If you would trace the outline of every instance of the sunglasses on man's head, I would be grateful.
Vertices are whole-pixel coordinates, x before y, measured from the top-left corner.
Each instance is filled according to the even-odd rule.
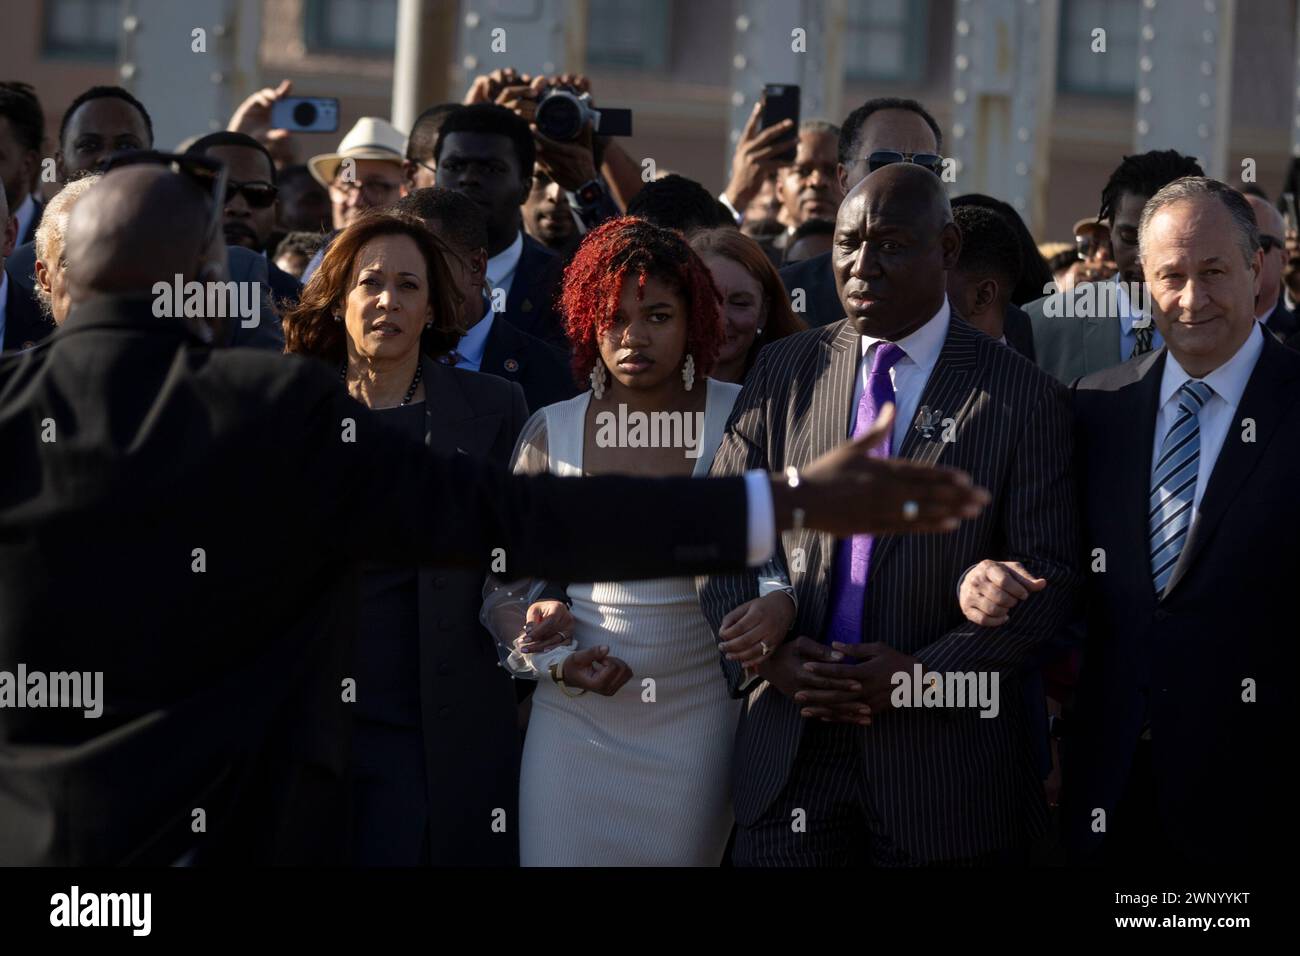
[[[228,203],[236,194],[240,194],[251,208],[264,209],[270,207],[276,200],[279,188],[268,182],[260,181],[239,182],[231,179],[226,185],[226,202]]]
[[[869,172],[873,172],[887,165],[898,163],[910,163],[924,167],[937,176],[942,172],[943,157],[936,154],[924,153],[905,153],[900,151],[886,150],[878,150],[872,152],[867,158]]]
[[[226,196],[227,172],[225,163],[206,155],[168,153],[151,150],[133,150],[114,153],[100,161],[98,167],[100,172],[105,173],[131,165],[161,165],[189,179],[201,188],[212,201],[212,207],[204,238],[205,247],[220,233]]]
[[[1260,245],[1266,255],[1275,249],[1285,249],[1285,243],[1281,238],[1271,235],[1261,233],[1259,237]]]

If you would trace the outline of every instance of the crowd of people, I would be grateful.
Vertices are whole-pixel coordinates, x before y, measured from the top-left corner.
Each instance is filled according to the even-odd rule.
[[[5,224],[0,313],[0,670],[103,672],[104,717],[0,706],[0,863],[318,862],[375,865],[1005,866],[1252,862],[1268,857],[1284,816],[1267,758],[1295,651],[1284,630],[1300,552],[1268,543],[1300,532],[1300,251],[1293,222],[1258,187],[1220,183],[1173,149],[1122,157],[1069,244],[1038,243],[1010,204],[943,183],[943,130],[915,99],[873,98],[842,118],[762,127],[756,103],[721,192],[669,171],[649,180],[616,137],[546,138],[533,119],[548,86],[591,92],[587,78],[500,71],[476,78],[463,102],[433,105],[407,130],[363,116],[331,151],[295,164],[292,137],[270,123],[289,82],[249,96],[222,130],[158,152],[147,106],[120,87],[94,86],[71,102],[56,132],[57,193],[41,194],[44,111],[29,85],[0,83],[0,218]],[[254,283],[257,316],[159,313],[156,284]],[[640,439],[627,420],[681,425]]]

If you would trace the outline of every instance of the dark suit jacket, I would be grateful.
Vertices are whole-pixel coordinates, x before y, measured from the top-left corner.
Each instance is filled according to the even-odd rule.
[[[779,274],[791,298],[792,307],[812,328],[825,326],[844,318],[845,313],[837,291],[831,264],[831,253],[828,252],[780,269]],[[804,293],[802,304],[796,294],[797,289],[802,289]]]
[[[35,282],[34,271],[35,259],[34,242],[29,241],[16,246],[11,255],[5,259],[4,267],[10,278],[11,282],[15,282],[35,299]]]
[[[556,300],[561,285],[563,263],[557,255],[521,230],[523,246],[502,316],[522,331],[541,339],[567,352],[570,346],[563,330]]]
[[[1300,321],[1292,310],[1287,307],[1285,300],[1285,294],[1279,294],[1278,300],[1274,308],[1265,321],[1265,328],[1281,341],[1285,341],[1300,330]]]
[[[1023,310],[1013,304],[1008,303],[1004,316],[1004,336],[1008,345],[1031,362],[1036,361],[1032,326],[1028,314]]]
[[[520,742],[514,682],[500,665],[494,641],[479,622],[483,583],[490,564],[486,559],[476,568],[424,568],[418,572],[419,673],[410,675],[420,688],[431,862],[435,865],[518,865],[517,803]],[[445,366],[424,358],[426,446],[442,456],[469,455],[492,464],[502,476],[508,473],[515,441],[529,414],[520,387],[493,377]],[[416,845],[425,833],[412,831],[409,819],[388,821],[393,839]],[[506,810],[506,832],[493,832],[490,824],[496,808]]]
[[[42,312],[37,302],[29,291],[23,288],[10,275],[6,293],[5,325],[3,339],[0,343],[0,351],[13,351],[28,348],[46,338],[55,328],[53,321]]]
[[[1105,572],[1087,574],[1087,631],[1079,689],[1079,716],[1063,746],[1067,832],[1074,847],[1086,854],[1096,849],[1104,835],[1091,830],[1097,807],[1112,815],[1126,784],[1143,722],[1149,719],[1159,813],[1170,841],[1190,860],[1204,863],[1278,858],[1277,840],[1291,827],[1290,791],[1277,780],[1278,736],[1295,718],[1289,683],[1296,664],[1294,587],[1300,578],[1300,497],[1300,356],[1266,335],[1263,349],[1237,409],[1171,581],[1162,598],[1154,593],[1149,559],[1147,513],[1158,394],[1167,353],[1164,348],[1079,381],[1073,390],[1087,554],[1105,551]],[[1257,682],[1257,702],[1243,703],[1243,680]],[[1242,440],[1245,419],[1254,420],[1254,441]]]
[[[1109,301],[1096,290],[1103,284],[1083,282],[1067,292],[1057,292],[1025,304],[1023,311],[1029,316],[1037,364],[1066,385],[1085,375],[1115,366],[1122,361],[1122,339],[1120,321],[1113,309],[1106,310],[1095,304]],[[1067,306],[1066,297],[1074,300]]]
[[[17,238],[17,244],[34,243],[35,233],[40,224],[45,207],[45,203],[37,193],[31,194],[35,204],[35,213],[29,224],[25,233]]]
[[[577,394],[569,364],[568,354],[542,340],[521,331],[508,321],[499,321],[494,317],[479,370],[519,384],[522,388],[530,411],[570,398]]]
[[[365,561],[478,569],[500,547],[509,573],[563,580],[658,577],[741,568],[748,544],[742,480],[511,477],[467,454],[445,459],[374,423],[368,411],[340,390],[336,371],[321,362],[249,349],[208,349],[190,340],[177,322],[152,316],[152,297],[82,303],[55,334],[32,350],[0,356],[0,602],[0,662],[39,671],[103,671],[103,717],[86,720],[79,711],[0,708],[0,864],[169,863],[201,838],[211,859],[292,863],[338,861],[344,852],[347,745],[352,717],[339,688],[353,667],[352,641],[357,629],[357,570]],[[631,500],[646,518],[637,547],[611,551],[581,518]],[[206,813],[206,838],[191,830],[195,807]]]
[[[270,279],[270,268],[275,268],[264,255],[242,246],[232,245],[227,247],[229,274],[232,282],[257,282],[260,290],[260,308],[257,325],[245,329],[242,319],[236,318],[227,320],[225,345],[258,348],[278,352],[284,351],[284,342],[281,315],[272,298],[274,287]]]
[[[912,427],[899,450],[900,457],[963,468],[995,498],[980,516],[947,535],[881,536],[873,548],[864,619],[865,641],[879,640],[918,658],[928,671],[1000,671],[1000,714],[982,719],[975,709],[907,709],[878,714],[863,734],[867,801],[889,837],[913,858],[926,861],[974,857],[1028,838],[1045,826],[1046,810],[1017,673],[1060,627],[1077,586],[1077,526],[1071,463],[1071,434],[1065,390],[1017,354],[953,315],[948,335],[919,403],[955,420],[954,441],[942,441],[942,425],[928,438]],[[772,342],[761,351],[733,412],[713,466],[713,475],[739,474],[751,468],[803,467],[848,437],[861,338],[848,320]],[[763,681],[749,693],[738,731],[734,796],[737,822],[753,823],[783,790],[806,727],[797,704]],[[968,567],[991,555],[1021,561],[1052,583],[1020,605],[1006,626],[989,630],[966,622],[957,603],[958,580]],[[835,539],[817,531],[786,534],[775,558],[797,591],[797,619],[790,635],[825,640]],[[755,574],[713,576],[701,583],[701,606],[716,631],[724,614],[758,594]],[[739,667],[722,662],[734,693],[740,683]]]

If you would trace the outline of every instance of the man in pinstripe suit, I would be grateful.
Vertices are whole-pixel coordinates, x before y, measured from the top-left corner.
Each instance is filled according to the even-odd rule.
[[[1071,467],[1071,424],[1064,389],[1036,367],[952,314],[945,295],[945,273],[957,260],[961,241],[939,178],[916,165],[896,164],[874,171],[849,193],[840,209],[832,258],[846,319],[775,343],[762,351],[733,412],[712,473],[735,474],[750,468],[800,468],[896,403],[892,454],[966,469],[994,498],[982,517],[945,536],[895,535],[849,542],[803,529],[784,536],[773,562],[792,584],[798,613],[786,639],[750,672],[724,658],[723,669],[734,694],[749,694],[737,737],[734,800],[738,829],[734,858],[737,865],[910,865],[989,861],[1041,834],[1046,818],[1042,786],[1035,768],[1017,672],[1061,625],[1076,591],[1078,533]],[[957,585],[966,568],[991,555],[1018,561],[1049,584],[1026,599],[1006,626],[985,629],[965,621],[957,603]],[[1002,705],[994,717],[959,706],[893,707],[895,673],[911,677],[918,662],[924,672],[998,675]],[[757,574],[701,578],[701,604],[716,630],[727,613],[757,595]]]

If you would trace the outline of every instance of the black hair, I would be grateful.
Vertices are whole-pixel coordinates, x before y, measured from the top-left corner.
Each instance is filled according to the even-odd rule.
[[[423,162],[433,158],[439,133],[448,116],[462,105],[455,103],[442,103],[424,110],[416,119],[407,138],[406,159],[413,162]]]
[[[1019,240],[1012,226],[993,209],[973,204],[964,204],[953,209],[954,221],[961,231],[962,243],[956,270],[971,275],[992,275],[1002,280],[1009,294],[1019,281],[1022,270],[1022,255]]]
[[[1070,247],[1052,255],[1047,261],[1048,265],[1054,276],[1056,272],[1066,268],[1078,260],[1078,253],[1075,248]]]
[[[1016,234],[1021,252],[1021,266],[1020,275],[1011,292],[1011,303],[1020,307],[1043,296],[1045,287],[1053,281],[1053,274],[1038,249],[1032,235],[1017,211],[1009,204],[984,194],[970,193],[951,199],[951,205],[954,211],[961,206],[977,206],[991,210],[1000,215]]]
[[[278,177],[279,185],[286,187],[301,181],[319,186],[318,181],[312,176],[308,167],[304,164],[294,164],[286,166],[279,171]]]
[[[491,103],[480,103],[467,106],[458,106],[448,114],[439,131],[433,154],[436,162],[440,157],[447,134],[461,132],[502,135],[511,140],[520,168],[521,177],[526,181],[532,176],[535,159],[535,143],[528,123],[511,110]]]
[[[391,207],[392,212],[405,213],[426,221],[436,220],[438,226],[433,231],[457,252],[468,253],[478,249],[486,249],[489,241],[488,229],[483,211],[476,203],[463,193],[452,189],[434,186],[418,189],[399,199]]]
[[[204,155],[211,149],[216,147],[231,146],[254,149],[263,154],[270,170],[270,182],[274,184],[277,180],[277,173],[274,160],[269,151],[259,140],[245,133],[234,131],[222,130],[207,134],[194,141],[185,151],[187,155]]]
[[[1121,195],[1129,193],[1149,199],[1165,186],[1178,179],[1189,176],[1204,177],[1204,172],[1195,158],[1181,154],[1175,150],[1169,149],[1125,156],[1111,175],[1103,189],[1098,219],[1113,226],[1113,220]]]
[[[126,90],[118,86],[98,85],[85,90],[74,99],[63,115],[60,126],[59,141],[62,148],[67,127],[72,117],[81,106],[92,100],[106,98],[115,98],[123,100],[136,109],[144,120],[148,136],[147,147],[152,148],[154,133],[151,117],[142,103]]]
[[[713,195],[698,182],[678,174],[670,174],[644,185],[628,204],[626,214],[664,228],[675,229],[685,233],[700,229],[727,226],[736,227],[734,217]]]
[[[1271,202],[1270,198],[1264,190],[1256,184],[1252,183],[1241,187],[1240,192],[1244,195],[1256,197],[1267,202]]]
[[[868,100],[850,113],[841,126],[837,150],[839,163],[848,168],[857,158],[855,154],[862,130],[869,117],[876,112],[883,110],[903,110],[912,112],[922,117],[934,135],[938,152],[942,152],[943,140],[942,133],[936,120],[920,103],[913,99],[894,97],[879,97]]]
[[[7,118],[19,143],[26,149],[39,152],[44,138],[44,114],[33,87],[25,83],[13,81],[0,83],[0,116]]]
[[[275,248],[273,258],[277,259],[287,253],[295,253],[301,255],[310,260],[324,244],[326,236],[322,233],[301,231],[288,232]]]

